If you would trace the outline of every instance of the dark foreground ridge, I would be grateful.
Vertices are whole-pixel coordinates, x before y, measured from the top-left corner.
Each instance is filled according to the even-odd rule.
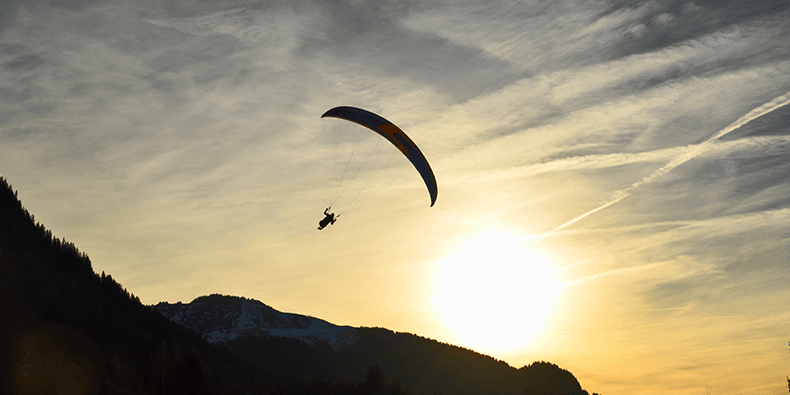
[[[572,375],[552,364],[541,362],[519,369],[474,352],[405,333],[395,333],[385,329],[341,327],[350,338],[334,343],[315,334],[314,328],[332,329],[332,325],[319,319],[306,320],[295,314],[281,313],[256,301],[215,295],[205,300],[240,306],[245,301],[260,306],[277,322],[266,331],[253,329],[245,336],[236,336],[233,340],[209,342],[196,332],[166,318],[155,308],[143,304],[109,275],[94,273],[89,257],[72,244],[55,237],[25,209],[6,180],[0,177],[0,348],[0,393],[5,395],[55,393],[94,394],[386,394],[548,394],[586,394]],[[287,337],[289,332],[311,335],[306,337]],[[299,325],[302,332],[290,330]],[[463,392],[460,387],[475,389]]]
[[[56,238],[25,209],[6,180],[0,177],[0,317],[0,394],[35,394],[58,393],[91,394],[213,394],[262,393],[277,383],[277,378],[252,369],[225,350],[211,345],[194,332],[176,324],[142,303],[109,275],[94,273],[89,258],[72,244]]]
[[[328,381],[353,381],[363,378],[368,367],[376,363],[387,377],[392,377],[418,394],[566,394],[585,394],[576,378],[570,372],[548,362],[537,362],[517,370],[504,362],[470,350],[407,333],[398,333],[382,328],[357,328],[335,325],[313,317],[280,312],[257,300],[213,294],[199,297],[189,303],[160,303],[154,308],[176,322],[197,332],[211,341],[224,344],[246,361],[266,371],[301,381],[308,377]]]

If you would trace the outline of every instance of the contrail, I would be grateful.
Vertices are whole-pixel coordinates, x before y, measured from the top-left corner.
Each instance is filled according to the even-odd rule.
[[[790,91],[752,110],[729,125],[695,146],[687,152],[674,158],[666,164],[649,175],[634,183],[627,188],[614,192],[611,198],[599,206],[566,222],[555,228],[535,238],[531,245],[535,244],[557,232],[566,228],[585,218],[618,202],[629,196],[633,190],[669,172],[684,163],[700,155],[714,142],[729,133],[758,118],[786,105],[790,104]]]

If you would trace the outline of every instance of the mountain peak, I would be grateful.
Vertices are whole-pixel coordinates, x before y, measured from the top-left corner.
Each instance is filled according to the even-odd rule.
[[[257,300],[242,297],[213,294],[195,298],[192,302],[185,304],[180,302],[173,304],[162,302],[152,307],[171,320],[200,334],[211,343],[222,343],[241,338],[252,336],[272,336],[296,338],[310,344],[320,341],[327,341],[334,350],[338,350],[354,343],[357,339],[356,328],[348,326],[338,326],[317,318],[301,315],[281,312]]]

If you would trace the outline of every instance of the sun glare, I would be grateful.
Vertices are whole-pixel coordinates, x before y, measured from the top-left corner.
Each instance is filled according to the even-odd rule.
[[[551,310],[558,287],[551,264],[528,248],[516,237],[502,233],[491,233],[470,240],[449,257],[441,262],[435,286],[434,304],[445,324],[464,341],[465,345],[478,351],[509,351],[522,347],[543,329],[543,322]]]

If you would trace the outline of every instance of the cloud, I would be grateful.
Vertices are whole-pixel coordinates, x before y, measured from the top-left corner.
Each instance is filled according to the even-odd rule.
[[[590,273],[568,281],[567,286],[575,286],[593,282],[599,287],[614,289],[624,287],[622,292],[633,293],[643,299],[650,309],[694,305],[708,305],[706,309],[713,309],[729,300],[759,298],[761,292],[783,292],[787,280],[781,251],[789,244],[784,224],[790,217],[790,207],[781,209],[719,216],[714,218],[647,223],[634,225],[566,231],[569,237],[590,240],[609,240],[606,254],[616,251],[616,261],[607,263],[596,257],[597,263],[588,262],[581,265],[594,266],[586,268],[573,265],[569,273]],[[627,239],[629,235],[640,241],[635,244]],[[593,256],[605,252],[592,251]]]
[[[507,1],[484,3],[471,2],[455,7],[453,13],[448,13],[444,8],[430,9],[411,15],[407,23],[416,29],[433,32],[461,44],[479,47],[495,56],[515,63],[522,69],[536,74],[545,72],[549,64],[554,70],[606,60],[607,47],[616,45],[625,37],[639,29],[632,23],[641,18],[645,8],[622,8],[608,14],[602,14],[598,4],[573,1],[534,3]]]
[[[434,34],[418,31],[400,22],[406,13],[388,3],[375,4],[368,2],[337,5],[327,4],[321,9],[321,18],[316,21],[319,29],[303,39],[298,52],[308,60],[315,60],[316,56],[329,57],[335,62],[355,67],[350,71],[373,76],[380,80],[399,78],[409,81],[409,85],[421,85],[430,87],[443,95],[445,100],[455,102],[466,100],[510,83],[520,75],[509,62],[492,57],[479,49],[454,42]]]

